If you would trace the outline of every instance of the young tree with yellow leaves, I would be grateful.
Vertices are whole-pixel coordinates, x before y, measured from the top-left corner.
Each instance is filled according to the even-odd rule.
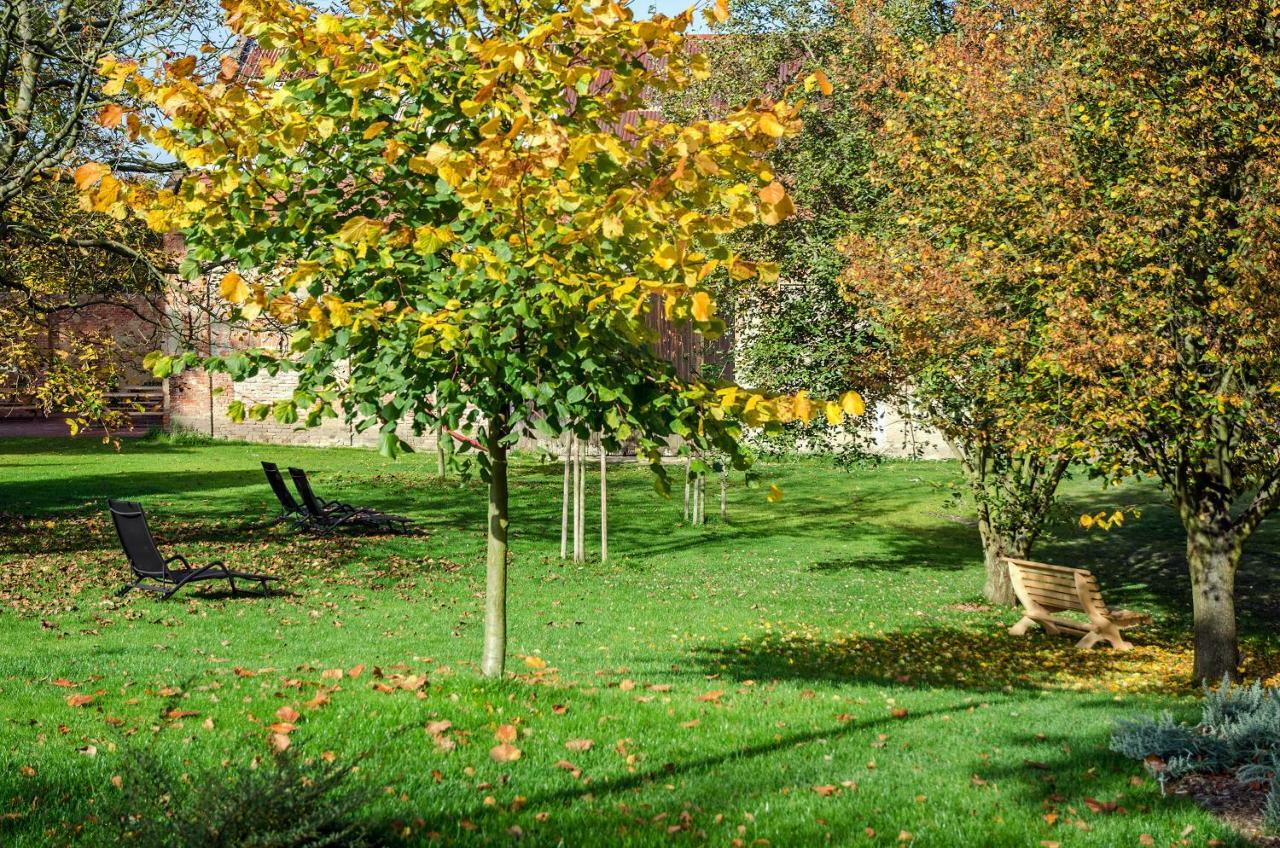
[[[197,76],[192,58],[173,61],[154,79],[126,63],[108,69],[110,88],[126,90],[162,109],[167,119],[136,130],[194,169],[174,192],[123,182],[92,162],[79,170],[86,205],[104,211],[128,205],[155,226],[176,228],[187,240],[187,276],[221,264],[219,291],[248,323],[268,317],[294,327],[288,354],[249,349],[202,361],[193,353],[151,357],[158,375],[200,364],[238,377],[286,368],[300,377],[293,397],[232,413],[313,424],[339,414],[360,428],[379,427],[388,454],[402,447],[396,430],[406,419],[416,433],[438,425],[474,432],[484,447],[479,463],[489,487],[487,597],[482,671],[497,676],[504,670],[508,510],[507,453],[522,432],[601,431],[609,448],[633,436],[661,476],[660,444],[671,434],[736,453],[737,420],[759,425],[814,412],[811,401],[772,400],[731,387],[683,381],[651,351],[644,313],[658,307],[710,334],[722,330],[707,283],[717,274],[769,276],[773,269],[739,260],[723,243],[723,234],[775,215],[787,201],[764,159],[777,140],[800,130],[791,104],[756,100],[718,119],[681,125],[638,117],[651,92],[683,87],[705,72],[704,60],[686,46],[693,13],[636,21],[628,7],[613,2],[381,0],[353,3],[348,14],[328,14],[280,0],[230,2],[228,24],[275,57],[261,79],[242,81],[230,59],[217,80]]]

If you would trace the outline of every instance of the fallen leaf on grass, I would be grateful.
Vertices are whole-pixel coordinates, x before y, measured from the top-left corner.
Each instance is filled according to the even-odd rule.
[[[65,688],[74,688],[77,684],[65,678],[58,678],[51,681],[53,685]]]
[[[1086,806],[1095,813],[1111,813],[1117,810],[1117,802],[1103,802],[1090,797],[1085,797],[1083,800]]]
[[[489,752],[491,759],[499,763],[509,763],[520,759],[522,753],[520,749],[513,745],[508,743],[502,743],[493,747]]]
[[[592,739],[573,739],[565,742],[565,748],[572,751],[586,751],[591,749],[594,743]]]
[[[282,722],[291,723],[296,723],[300,717],[300,713],[288,705],[276,710],[276,715]]]
[[[67,696],[66,703],[73,708],[87,705],[93,702],[94,698],[92,695],[78,694]]]
[[[517,739],[518,732],[515,726],[509,724],[499,725],[495,732],[495,737],[498,742],[503,743],[508,743],[513,742]]]
[[[282,753],[290,747],[291,743],[289,734],[276,732],[271,734],[269,739],[272,749],[278,753]]]
[[[714,702],[718,703],[720,699],[724,694],[724,690],[712,690],[696,697],[695,700],[701,702]]]
[[[566,771],[570,772],[575,779],[579,778],[581,774],[581,769],[576,766],[572,763],[566,760],[562,759],[555,764],[555,767]]]

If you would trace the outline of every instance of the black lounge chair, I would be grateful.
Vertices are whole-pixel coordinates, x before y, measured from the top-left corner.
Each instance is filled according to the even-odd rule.
[[[397,529],[406,533],[411,519],[404,516],[383,513],[372,509],[355,507],[348,504],[320,499],[313,491],[305,470],[290,466],[289,472],[301,499],[310,526],[323,534],[342,527],[357,527],[377,529],[385,532]]]
[[[261,465],[272,490],[280,503],[282,511],[280,516],[270,523],[264,526],[268,527],[286,520],[292,521],[298,527],[309,523],[310,518],[304,506],[297,500],[289,489],[276,463],[262,461]]]
[[[165,558],[161,556],[151,534],[141,505],[135,502],[107,500],[112,519],[135,580],[118,591],[117,596],[123,596],[134,588],[161,594],[161,600],[167,599],[188,583],[208,580],[227,579],[233,594],[238,594],[236,579],[259,583],[263,595],[268,594],[268,581],[276,579],[270,576],[226,570],[221,560],[196,569],[180,554]],[[170,568],[170,563],[181,562],[182,568]]]

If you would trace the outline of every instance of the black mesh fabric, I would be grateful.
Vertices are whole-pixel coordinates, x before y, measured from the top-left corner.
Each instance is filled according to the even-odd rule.
[[[133,502],[109,500],[108,504],[119,539],[134,571],[149,576],[158,576],[164,573],[163,558],[157,548],[150,532],[140,504]]]
[[[276,464],[263,461],[262,465],[265,474],[274,493],[287,513],[297,512],[301,510],[301,506],[289,490]]]
[[[308,512],[315,516],[321,516],[324,510],[315,495],[311,487],[305,471],[291,466],[289,472]]]

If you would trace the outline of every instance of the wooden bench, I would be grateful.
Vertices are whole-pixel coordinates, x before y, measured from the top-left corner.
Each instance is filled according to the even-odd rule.
[[[1126,628],[1150,622],[1150,615],[1122,610],[1109,610],[1102,598],[1096,578],[1087,570],[1064,567],[1006,557],[1013,589],[1024,608],[1024,617],[1008,631],[1013,635],[1025,635],[1033,624],[1039,624],[1047,633],[1080,636],[1076,648],[1090,648],[1105,640],[1118,650],[1130,650],[1134,646],[1122,638],[1121,631]],[[1084,612],[1088,617],[1087,622],[1052,615],[1062,611]]]

